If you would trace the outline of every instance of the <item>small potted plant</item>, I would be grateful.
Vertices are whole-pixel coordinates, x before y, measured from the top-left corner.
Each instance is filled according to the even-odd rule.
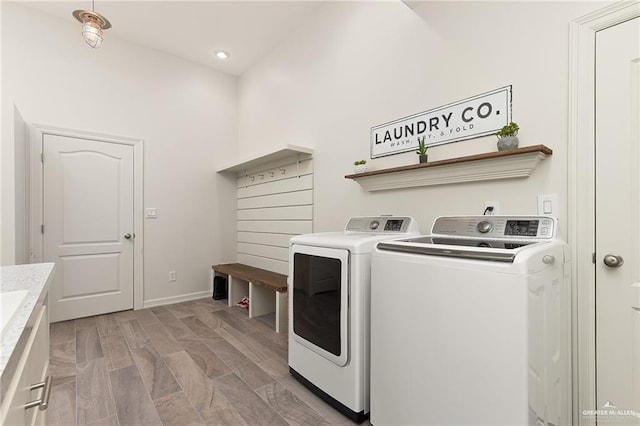
[[[510,149],[514,149],[518,147],[519,141],[517,135],[519,130],[519,126],[514,122],[510,122],[510,123],[494,134],[498,137],[497,148],[500,151]]]
[[[426,137],[424,135],[422,138],[418,138],[418,149],[416,152],[419,156],[419,162],[421,163],[425,163],[428,161],[428,157],[427,152],[428,148],[426,145],[425,141]]]
[[[354,162],[354,173],[363,173],[367,171],[367,169],[366,160],[360,160]]]

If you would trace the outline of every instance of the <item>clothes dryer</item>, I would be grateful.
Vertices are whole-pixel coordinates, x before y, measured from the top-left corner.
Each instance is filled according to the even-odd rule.
[[[419,235],[417,223],[410,217],[381,216],[377,217],[357,217],[350,219],[342,232],[319,233],[296,236],[291,239],[288,282],[289,292],[289,368],[292,375],[312,391],[352,420],[360,423],[369,416],[369,350],[370,264],[371,252],[377,242],[403,236]]]

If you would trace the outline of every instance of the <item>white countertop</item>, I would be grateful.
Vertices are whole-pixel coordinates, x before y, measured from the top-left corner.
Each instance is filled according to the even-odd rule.
[[[0,293],[11,293],[21,291],[26,291],[23,297],[18,298],[21,302],[20,306],[10,317],[9,321],[1,334],[0,341],[0,381],[4,388],[10,381],[10,375],[15,368],[14,364],[19,358],[33,324],[35,307],[44,302],[44,298],[48,291],[48,280],[54,268],[54,263],[41,263],[24,265],[6,266],[0,267]],[[8,373],[5,377],[5,368]]]

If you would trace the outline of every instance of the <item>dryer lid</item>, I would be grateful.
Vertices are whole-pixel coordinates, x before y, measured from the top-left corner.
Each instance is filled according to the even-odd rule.
[[[304,234],[295,236],[290,239],[290,245],[296,244],[310,246],[335,248],[348,250],[353,254],[366,254],[372,252],[377,242],[397,238],[412,236],[416,236],[420,234],[417,222],[412,217],[404,216],[365,216],[351,218],[346,225],[344,231]]]

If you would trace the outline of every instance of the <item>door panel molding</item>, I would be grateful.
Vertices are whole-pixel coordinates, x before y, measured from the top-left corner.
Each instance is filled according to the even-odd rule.
[[[41,262],[43,258],[43,235],[41,231],[41,226],[43,222],[43,168],[42,156],[43,152],[43,143],[45,135],[50,135],[92,140],[100,142],[132,146],[134,153],[134,226],[134,278],[133,282],[134,298],[133,305],[136,310],[144,308],[143,249],[144,244],[143,207],[143,178],[144,164],[143,160],[144,148],[144,141],[140,139],[110,135],[94,132],[69,129],[32,123],[29,127],[29,159],[30,191],[29,206],[30,252],[29,263]]]
[[[568,148],[568,192],[569,244],[573,253],[572,274],[572,320],[573,420],[574,424],[595,424],[582,415],[583,410],[592,410],[596,407],[595,304],[595,273],[592,255],[595,250],[595,235],[584,230],[595,230],[595,134],[594,130],[595,116],[595,93],[594,89],[595,75],[595,32],[640,16],[640,1],[634,0],[614,4],[574,20],[570,25],[570,50]]]

